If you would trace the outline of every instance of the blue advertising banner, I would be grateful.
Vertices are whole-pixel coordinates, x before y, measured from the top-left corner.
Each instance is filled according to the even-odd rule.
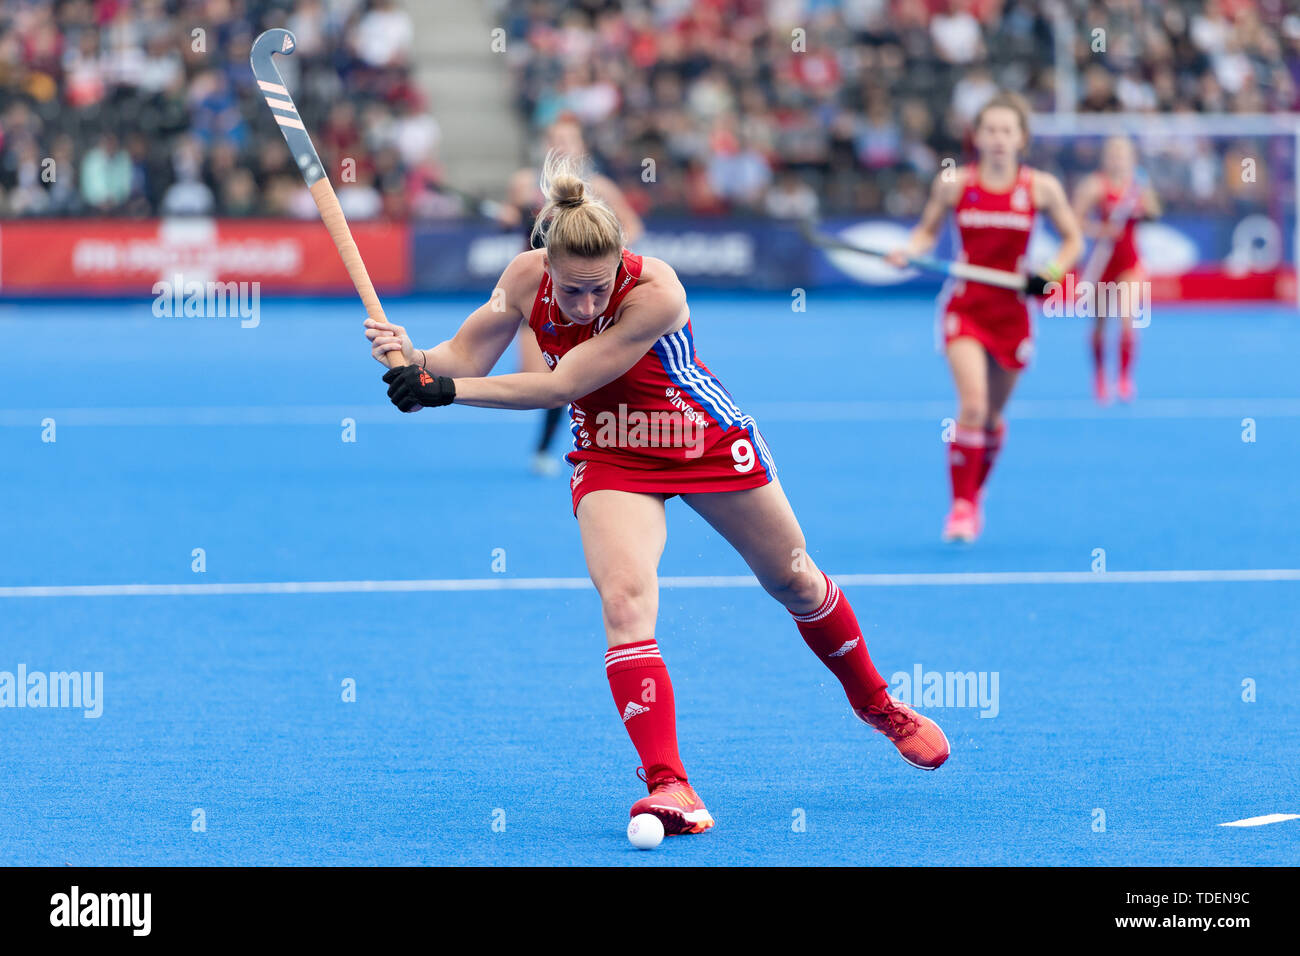
[[[763,220],[654,220],[648,224],[646,233],[633,247],[638,254],[658,257],[671,264],[688,287],[706,289],[789,289],[807,281],[815,256],[794,226]],[[453,223],[414,226],[413,231],[413,291],[488,291],[514,256],[525,247],[518,231],[504,232],[490,225]]]
[[[652,219],[633,251],[661,258],[673,266],[689,289],[774,291],[801,288],[931,290],[942,282],[937,276],[892,269],[875,257],[811,248],[793,224],[765,219]],[[1155,278],[1200,274],[1236,276],[1291,272],[1294,259],[1293,221],[1248,214],[1238,218],[1181,215],[1138,226],[1138,241],[1148,275]],[[490,224],[446,223],[412,227],[412,289],[417,292],[488,292],[512,258],[524,247],[518,232],[504,232]],[[905,242],[912,223],[885,219],[868,220],[838,218],[822,221],[820,230],[866,246],[889,249]],[[1049,225],[1040,221],[1031,243],[1027,264],[1032,268],[1050,261],[1058,241]],[[955,255],[954,233],[947,229],[935,253],[942,259]]]

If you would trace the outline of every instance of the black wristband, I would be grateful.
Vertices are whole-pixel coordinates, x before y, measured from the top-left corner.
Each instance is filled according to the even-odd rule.
[[[444,376],[432,376],[420,366],[402,366],[390,370],[384,374],[383,381],[389,385],[388,394],[394,405],[403,412],[410,412],[421,406],[428,407],[437,407],[451,404],[455,398],[454,379]]]

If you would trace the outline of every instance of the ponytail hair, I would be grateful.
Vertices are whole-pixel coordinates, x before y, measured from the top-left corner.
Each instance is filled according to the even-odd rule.
[[[585,258],[605,258],[621,254],[624,244],[623,230],[618,218],[606,204],[592,194],[580,160],[553,149],[547,153],[542,170],[540,185],[545,202],[537,217],[532,234],[532,243],[535,247],[540,237],[551,261],[566,256]]]

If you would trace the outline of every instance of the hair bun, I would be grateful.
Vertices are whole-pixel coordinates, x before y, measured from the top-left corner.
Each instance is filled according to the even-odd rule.
[[[584,177],[585,165],[580,157],[564,154],[556,148],[547,152],[538,185],[545,201],[535,218],[531,239],[535,243],[540,238],[552,259],[565,255],[591,259],[617,256],[624,245],[622,229],[617,217],[590,188]]]

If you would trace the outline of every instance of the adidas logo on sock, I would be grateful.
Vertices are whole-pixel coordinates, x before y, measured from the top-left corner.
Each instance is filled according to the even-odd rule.
[[[844,656],[853,650],[862,638],[860,636],[846,642],[837,650],[827,655],[830,657],[840,657]]]
[[[625,723],[634,716],[648,712],[650,708],[641,706],[629,700],[623,712],[623,722]]]

